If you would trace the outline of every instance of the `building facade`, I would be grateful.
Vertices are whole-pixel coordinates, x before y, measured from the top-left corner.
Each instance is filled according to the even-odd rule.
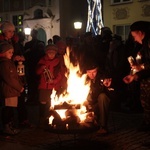
[[[1,5],[0,6],[0,22],[8,20],[14,23],[17,32],[24,31],[24,28],[29,27],[32,29],[38,29],[38,38],[46,43],[49,38],[52,38],[53,35],[59,35],[63,38],[70,36],[77,36],[77,32],[79,34],[85,33],[87,24],[88,16],[88,5],[87,0],[30,0],[0,0]],[[113,33],[121,35],[124,41],[128,37],[130,25],[135,21],[140,20],[150,21],[150,0],[101,0],[102,6],[102,13],[104,26],[109,27]],[[80,30],[76,30],[73,24],[77,21],[82,21],[82,27]],[[29,40],[31,38],[29,35]]]
[[[2,22],[7,20],[13,22],[16,28],[16,32],[20,32],[23,31],[24,33],[24,29],[27,27],[31,28],[31,30],[34,29],[38,30],[38,38],[46,43],[48,39],[52,37],[55,34],[60,35],[60,18],[59,13],[60,15],[59,8],[59,0],[31,0],[33,1],[27,0],[0,0],[1,5],[0,6],[0,21]],[[28,40],[30,40],[30,35]]]
[[[141,20],[146,21],[150,21],[150,0],[103,0],[103,13],[104,25],[110,27],[114,34],[115,33],[121,35],[123,40],[127,39],[129,32],[130,26],[133,22]]]

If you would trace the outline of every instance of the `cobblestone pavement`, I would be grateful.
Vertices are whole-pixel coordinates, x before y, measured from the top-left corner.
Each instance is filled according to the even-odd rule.
[[[109,130],[111,132],[107,135],[103,136],[97,136],[96,132],[84,135],[62,134],[57,134],[51,133],[47,131],[43,131],[42,129],[34,128],[23,129],[18,135],[12,136],[8,136],[0,135],[0,150],[55,150],[59,150],[57,149],[66,150],[85,150],[83,149],[92,150],[150,150],[150,132],[138,132],[137,129],[141,123],[142,119],[142,114],[135,114],[131,113],[129,114],[125,113],[111,112],[109,122]]]

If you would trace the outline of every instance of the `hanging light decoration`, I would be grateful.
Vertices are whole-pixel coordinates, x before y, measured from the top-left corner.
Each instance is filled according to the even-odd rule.
[[[95,35],[99,35],[101,32],[101,28],[104,27],[102,19],[102,14],[101,10],[102,6],[101,4],[101,0],[87,0],[88,4],[88,18],[87,23],[86,32],[91,32]]]

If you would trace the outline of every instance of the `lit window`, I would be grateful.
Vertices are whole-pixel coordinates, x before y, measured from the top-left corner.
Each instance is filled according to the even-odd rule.
[[[18,32],[22,32],[24,30],[22,28],[18,28]]]
[[[18,16],[18,19],[21,20],[22,20],[22,16]]]
[[[19,20],[18,25],[22,25],[22,21],[20,21]]]

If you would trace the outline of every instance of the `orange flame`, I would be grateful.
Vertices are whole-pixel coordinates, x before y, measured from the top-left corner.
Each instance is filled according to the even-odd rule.
[[[70,51],[68,47],[65,56],[64,54],[64,59],[66,67],[67,67],[68,71],[66,74],[67,80],[67,90],[62,94],[58,97],[56,94],[56,92],[54,89],[51,95],[51,109],[54,109],[55,104],[56,105],[60,105],[64,103],[65,102],[69,104],[80,104],[80,109],[77,109],[76,111],[76,115],[80,118],[81,122],[85,120],[86,116],[86,107],[83,105],[86,100],[90,90],[90,83],[87,83],[86,85],[86,79],[87,75],[85,74],[81,75],[80,72],[79,64],[75,66],[71,63],[70,58]],[[56,110],[57,112],[63,120],[66,116],[65,115],[66,110],[64,109],[62,110]]]

